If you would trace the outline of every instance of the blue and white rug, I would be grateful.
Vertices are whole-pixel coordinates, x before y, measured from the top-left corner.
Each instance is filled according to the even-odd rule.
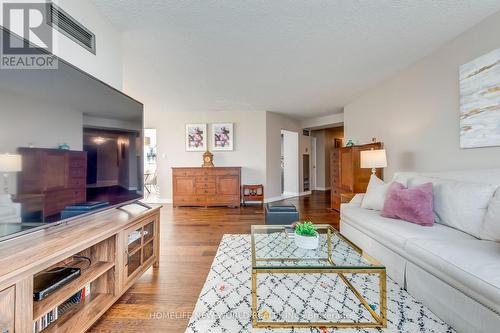
[[[437,317],[388,277],[387,282],[387,308],[388,327],[384,329],[334,329],[325,327],[302,329],[281,329],[253,328],[251,322],[251,262],[250,235],[224,235],[209,273],[185,333],[253,332],[258,333],[301,333],[305,332],[324,333],[337,331],[349,333],[354,332],[455,332],[452,328]],[[374,321],[370,314],[336,274],[258,274],[258,320],[272,321],[276,319],[286,319],[286,321],[348,321],[353,320]],[[378,310],[379,288],[378,275],[358,274],[345,275],[371,305]]]

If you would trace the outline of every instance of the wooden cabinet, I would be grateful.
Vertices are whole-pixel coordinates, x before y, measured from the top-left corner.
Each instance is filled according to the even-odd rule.
[[[87,157],[86,152],[78,151],[71,151],[52,149],[20,148],[19,151],[23,158],[23,170],[19,175],[19,194],[24,195],[31,195],[36,194],[43,195],[43,218],[60,213],[66,206],[81,203],[86,201],[86,179]]]
[[[13,286],[6,289],[0,291],[0,333],[14,333],[15,321],[15,287]]]
[[[160,206],[145,211],[143,207],[131,205],[126,210],[112,209],[89,216],[79,218],[72,223],[46,229],[43,233],[22,235],[13,242],[0,242],[0,257],[2,261],[0,268],[0,333],[32,333],[46,323],[47,314],[56,309],[59,317],[41,332],[48,333],[82,333],[88,330],[132,285],[151,266],[157,266],[159,258]],[[33,301],[34,281],[38,274],[64,266],[81,268],[81,275],[39,301]],[[86,288],[85,296],[68,304],[67,300]],[[138,231],[139,237],[132,236],[132,231]],[[127,252],[131,254],[131,259],[126,258]],[[90,262],[81,257],[89,258]]]
[[[127,286],[130,282],[134,278],[147,267],[151,266],[152,262],[158,258],[159,242],[158,234],[159,230],[159,222],[155,216],[150,219],[146,219],[129,228],[125,232],[126,236],[125,253],[126,258],[125,263],[125,269],[123,269],[124,279],[124,286]]]
[[[365,193],[371,174],[371,169],[365,169],[360,167],[360,152],[365,150],[378,149],[382,149],[382,143],[373,143],[371,144],[349,147],[335,148],[331,154],[330,159],[331,199],[331,208],[338,211],[340,210],[341,198],[341,193]],[[377,169],[377,176],[382,179],[382,173],[381,169]]]
[[[173,184],[173,203],[174,207],[181,206],[230,206],[239,207],[241,198],[240,195],[241,171],[241,167],[212,167],[210,168],[173,168],[172,174]]]

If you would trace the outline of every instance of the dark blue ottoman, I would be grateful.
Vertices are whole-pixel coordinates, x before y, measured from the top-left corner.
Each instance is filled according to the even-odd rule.
[[[266,224],[273,225],[289,225],[298,221],[299,221],[299,214],[296,208],[293,204],[276,204],[268,203],[266,206]]]

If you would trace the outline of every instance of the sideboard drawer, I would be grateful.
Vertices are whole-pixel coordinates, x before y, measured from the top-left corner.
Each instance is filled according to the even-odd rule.
[[[15,297],[15,287],[13,286],[0,291],[0,332],[5,332],[14,333],[14,329]]]
[[[215,187],[211,188],[197,188],[196,193],[197,194],[201,195],[205,195],[209,194],[212,195],[216,194]]]
[[[196,179],[197,182],[205,182],[215,183],[216,179],[216,177],[214,176],[197,176]]]
[[[214,182],[197,182],[196,184],[196,188],[200,188],[205,189],[214,188],[216,187],[216,183]]]

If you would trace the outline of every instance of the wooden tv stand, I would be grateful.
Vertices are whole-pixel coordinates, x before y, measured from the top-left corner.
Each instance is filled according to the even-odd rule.
[[[160,237],[160,206],[149,209],[136,205],[131,205],[118,209],[112,209],[63,224],[5,241],[0,243],[0,332],[30,333],[34,332],[34,326],[38,319],[90,284],[90,295],[79,303],[71,306],[67,312],[42,331],[47,333],[62,332],[78,333],[87,331],[136,281],[151,266],[158,267]],[[64,265],[81,267],[81,276],[59,289],[41,301],[33,301],[33,280],[35,275],[46,270]],[[75,254],[88,257],[93,261],[89,267],[88,260],[74,258]]]

